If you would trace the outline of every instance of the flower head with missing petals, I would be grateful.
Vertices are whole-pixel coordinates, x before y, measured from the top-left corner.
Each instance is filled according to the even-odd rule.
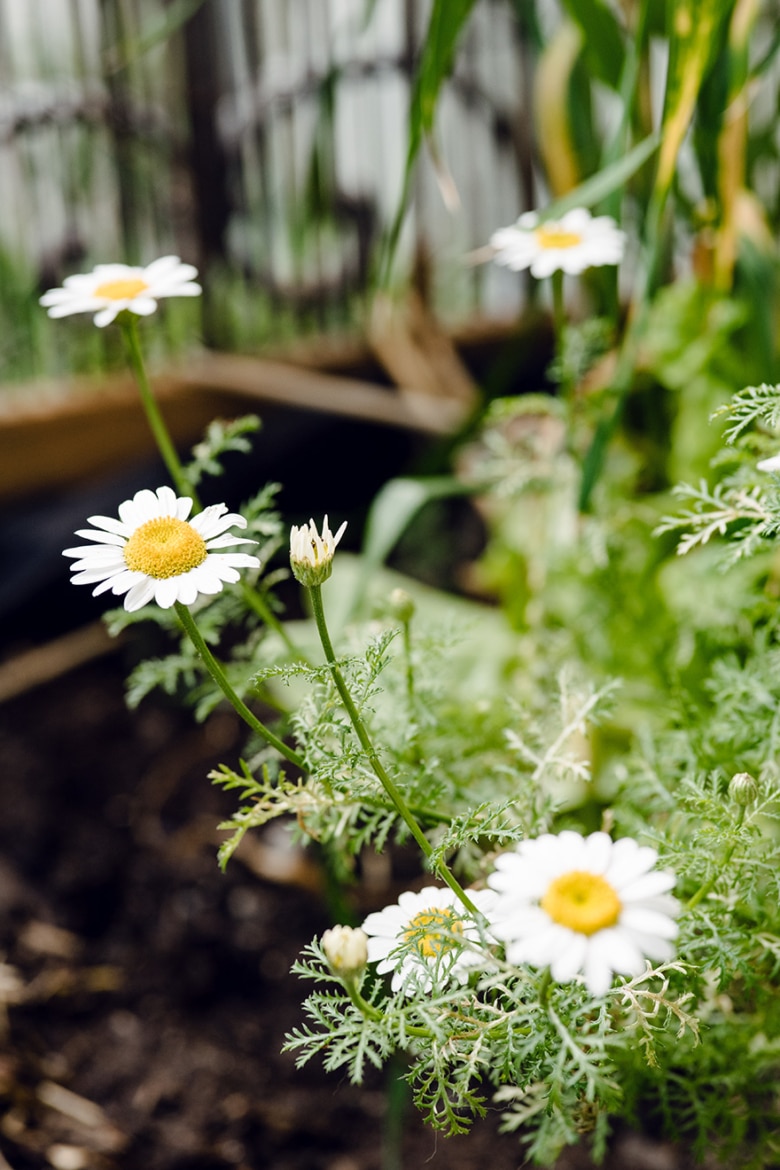
[[[582,971],[587,988],[596,996],[606,993],[615,973],[634,976],[643,972],[645,957],[663,962],[673,956],[672,942],[678,931],[674,918],[680,906],[669,892],[676,882],[673,873],[653,870],[658,859],[656,851],[627,838],[614,842],[602,831],[585,837],[571,830],[555,835],[547,834],[520,843],[515,851],[500,855],[487,884],[501,896],[490,920],[492,934],[505,942],[507,959],[512,963],[549,966],[554,980],[566,983]]]
[[[85,312],[94,312],[94,325],[102,328],[112,322],[120,312],[127,311],[145,317],[156,311],[158,299],[175,296],[198,296],[202,290],[195,280],[197,269],[180,261],[178,256],[166,256],[156,260],[146,267],[134,267],[119,263],[99,265],[90,274],[78,274],[66,277],[62,287],[48,290],[40,299],[40,304],[47,309],[50,317],[57,318]]]
[[[514,225],[500,229],[493,234],[490,241],[495,262],[516,271],[528,269],[535,278],[546,278],[556,271],[577,275],[591,267],[619,264],[624,255],[626,236],[610,216],[592,217],[587,209],[579,208],[568,212],[558,220],[540,220],[536,211],[522,214]]]
[[[368,936],[368,962],[376,962],[378,974],[393,972],[391,985],[393,992],[403,988],[407,995],[430,991],[435,979],[467,981],[470,969],[487,966],[491,962],[487,953],[478,949],[481,939],[479,928],[468,915],[451,888],[429,886],[416,893],[408,891],[401,894],[397,903],[367,916],[361,927]],[[488,916],[496,900],[495,894],[490,890],[468,890],[469,896],[478,910]]]
[[[76,535],[95,543],[65,549],[63,555],[74,558],[72,583],[95,585],[93,596],[109,590],[116,595],[125,595],[124,608],[132,613],[153,600],[162,608],[169,608],[176,602],[191,606],[200,594],[213,595],[221,591],[225,582],[238,582],[240,568],[257,568],[260,563],[256,556],[239,552],[224,553],[217,550],[238,544],[255,544],[253,540],[238,537],[226,531],[232,527],[246,528],[246,520],[239,514],[228,513],[225,504],[211,505],[189,520],[193,500],[186,497],[177,497],[170,487],[162,486],[155,493],[145,488],[119,506],[119,519],[94,515],[87,521],[95,527],[77,531]]]
[[[335,536],[331,533],[327,515],[324,516],[321,536],[312,518],[308,525],[292,526],[290,540],[290,561],[293,574],[300,583],[309,588],[322,584],[330,577],[332,570],[332,563],[336,548],[342,537],[347,525],[346,521],[342,523]]]

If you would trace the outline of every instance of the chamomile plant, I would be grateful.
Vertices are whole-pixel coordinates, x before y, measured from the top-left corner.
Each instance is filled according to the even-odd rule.
[[[419,877],[312,940],[293,970],[313,988],[285,1045],[300,1064],[316,1057],[360,1083],[370,1068],[402,1060],[414,1100],[432,1126],[458,1134],[496,1107],[537,1164],[550,1165],[565,1144],[585,1139],[597,1157],[604,1153],[616,1118],[649,1124],[741,1166],[765,1165],[777,1128],[777,1097],[766,1087],[780,1067],[780,1011],[773,988],[779,962],[776,713],[780,698],[776,618],[759,577],[741,611],[740,657],[712,654],[696,691],[685,689],[681,611],[669,600],[661,619],[652,613],[657,599],[675,591],[652,580],[647,565],[662,564],[665,533],[682,525],[691,560],[716,536],[733,531],[740,554],[762,558],[770,585],[780,511],[774,432],[780,418],[780,391],[765,387],[743,393],[729,409],[731,449],[720,486],[697,489],[684,516],[663,520],[651,555],[647,504],[612,507],[627,484],[625,469],[604,482],[598,512],[578,514],[574,384],[606,345],[604,330],[583,328],[579,350],[560,349],[568,405],[539,396],[488,411],[480,441],[461,452],[458,473],[479,483],[480,505],[494,544],[512,532],[504,606],[446,597],[380,572],[371,619],[332,627],[328,607],[341,588],[345,520],[325,514],[285,533],[270,484],[249,501],[202,506],[197,489],[228,451],[245,450],[255,420],[213,425],[189,462],[179,459],[147,376],[137,318],[154,315],[159,297],[198,295],[194,269],[170,258],[142,269],[103,268],[42,298],[53,316],[94,312],[96,327],[121,329],[142,404],[172,481],[140,490],[110,515],[92,515],[68,549],[73,583],[123,600],[109,619],[114,630],[151,619],[174,640],[174,653],[138,664],[129,681],[129,700],[135,704],[157,685],[188,700],[202,718],[221,700],[230,703],[249,730],[244,758],[216,768],[211,780],[238,797],[219,856],[224,866],[246,834],[280,818],[303,843],[315,842],[348,906],[366,851],[417,850]],[[555,225],[527,219],[510,231],[503,262],[544,274],[619,263],[626,239],[612,221],[573,213]],[[290,574],[302,589],[308,623],[284,623],[274,586]],[[659,629],[652,681],[648,653],[631,651]],[[642,697],[652,717],[625,730]],[[623,687],[605,666],[627,667]],[[631,553],[644,540],[640,569]]]

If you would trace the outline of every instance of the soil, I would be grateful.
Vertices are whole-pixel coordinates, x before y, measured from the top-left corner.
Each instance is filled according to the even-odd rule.
[[[398,1081],[399,1067],[373,1076],[359,1089],[313,1065],[297,1071],[291,1057],[280,1052],[285,1033],[300,1021],[303,986],[288,970],[304,944],[330,924],[316,860],[292,847],[284,830],[269,831],[221,873],[216,864],[217,823],[232,807],[232,797],[212,788],[206,777],[211,766],[238,758],[244,733],[232,713],[218,711],[202,727],[163,700],[149,700],[135,713],[124,707],[124,655],[116,652],[0,707],[0,959],[0,1030],[0,1168],[74,1170],[221,1170],[415,1170],[419,1167],[514,1169],[524,1163],[517,1136],[499,1134],[499,1117],[492,1113],[466,1136],[446,1139],[424,1126],[411,1105],[403,1106],[400,1147],[388,1135],[388,1080]],[[623,1134],[607,1164],[614,1170],[679,1170],[685,1164],[672,1149]],[[558,1170],[585,1170],[592,1165],[584,1148],[566,1151]],[[385,903],[387,891],[354,892],[367,908]]]

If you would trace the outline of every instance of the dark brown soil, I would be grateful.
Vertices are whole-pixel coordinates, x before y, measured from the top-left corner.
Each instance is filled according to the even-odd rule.
[[[123,701],[124,661],[118,652],[0,707],[0,961],[0,1157],[0,1170],[82,1170],[211,1170],[414,1170],[427,1166],[459,1170],[513,1170],[524,1161],[516,1136],[500,1135],[494,1114],[464,1137],[445,1139],[425,1127],[407,1104],[399,1150],[388,1135],[388,1077],[397,1078],[398,1067],[358,1089],[312,1065],[300,1072],[280,1050],[285,1032],[301,1020],[302,984],[288,972],[301,947],[330,923],[315,861],[295,852],[277,828],[222,874],[216,864],[217,823],[233,806],[232,798],[211,788],[206,774],[218,761],[236,762],[244,735],[233,714],[218,712],[202,727],[164,701],[149,701],[130,714]],[[636,1170],[680,1170],[683,1164],[672,1150],[625,1136],[608,1165]],[[567,1152],[560,1170],[585,1170],[590,1161],[583,1150]]]

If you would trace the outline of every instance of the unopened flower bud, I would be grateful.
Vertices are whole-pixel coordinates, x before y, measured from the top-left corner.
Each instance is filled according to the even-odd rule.
[[[729,785],[729,795],[736,804],[744,807],[754,802],[759,794],[758,784],[748,772],[740,772],[733,776]]]
[[[323,950],[333,973],[339,976],[349,978],[360,974],[368,961],[368,938],[363,930],[343,925],[337,925],[323,933],[321,941]]]
[[[320,585],[330,577],[335,550],[346,528],[346,522],[342,523],[335,536],[330,532],[327,514],[323,522],[321,536],[312,518],[308,525],[292,526],[290,541],[290,561],[293,574],[300,583],[309,588]]]
[[[401,588],[396,588],[391,593],[389,599],[390,608],[393,616],[399,621],[405,625],[409,623],[414,615],[415,609],[415,604],[413,599],[407,591]]]

